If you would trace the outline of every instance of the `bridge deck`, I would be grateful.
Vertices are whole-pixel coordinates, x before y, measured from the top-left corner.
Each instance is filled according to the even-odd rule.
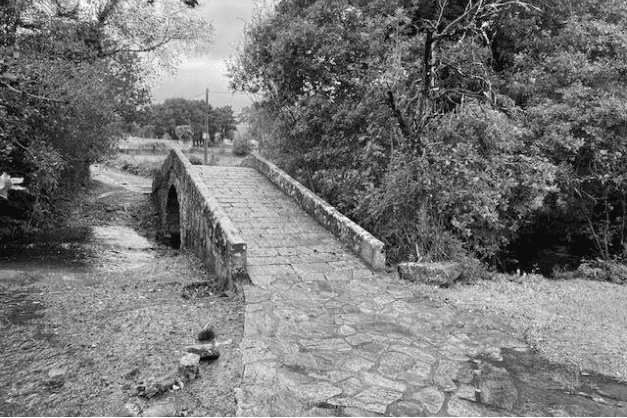
[[[244,369],[243,383],[238,394],[238,416],[365,415],[485,415],[491,412],[473,401],[476,393],[469,384],[473,377],[467,357],[495,347],[524,347],[505,333],[486,326],[477,318],[460,318],[452,309],[428,306],[428,300],[415,298],[409,287],[382,276],[376,277],[366,265],[257,171],[249,168],[194,166],[204,182],[248,244],[248,269],[253,285],[245,287],[246,311],[244,337],[241,346]]]

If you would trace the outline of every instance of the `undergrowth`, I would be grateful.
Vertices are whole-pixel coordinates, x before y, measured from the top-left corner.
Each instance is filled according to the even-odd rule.
[[[413,285],[414,290],[431,298],[462,309],[485,314],[492,314],[507,321],[524,341],[548,359],[561,363],[571,364],[582,370],[594,370],[619,379],[627,379],[627,360],[624,356],[624,348],[627,344],[627,287],[608,282],[602,282],[573,278],[569,280],[549,279],[537,274],[508,275],[504,274],[493,274],[491,280],[480,280],[470,286],[460,285],[447,289],[441,289],[425,285]]]
[[[161,167],[166,156],[138,155],[133,155],[119,154],[105,162],[107,166],[136,175],[147,177],[153,177],[157,174]]]

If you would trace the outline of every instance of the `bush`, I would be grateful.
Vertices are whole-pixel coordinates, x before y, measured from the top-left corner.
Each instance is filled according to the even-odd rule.
[[[263,144],[264,152],[272,151],[275,163],[387,243],[391,262],[421,257],[437,260],[466,254],[494,262],[506,248],[522,236],[537,236],[537,251],[553,245],[566,245],[591,257],[591,247],[604,260],[624,254],[627,243],[626,225],[627,213],[627,92],[626,86],[627,60],[627,9],[617,9],[615,3],[584,0],[563,11],[563,2],[534,2],[540,8],[521,7],[520,2],[479,2],[471,15],[455,2],[440,2],[433,7],[406,8],[401,1],[356,1],[350,8],[339,2],[332,7],[316,1],[286,2],[251,24],[231,71],[232,87],[261,97],[248,111],[247,122],[268,141]]]
[[[462,273],[461,282],[465,284],[472,284],[481,281],[494,279],[495,275],[486,264],[475,258],[471,257],[463,257],[458,260]]]
[[[132,174],[141,176],[154,178],[159,171],[163,163],[163,159],[154,156],[128,155],[121,154],[107,161],[106,160],[106,165],[119,170],[125,171]]]
[[[521,226],[543,205],[544,199],[553,188],[554,167],[524,146],[525,132],[497,111],[486,110],[470,105],[444,117],[427,131],[424,152],[418,155],[402,150],[395,153],[380,185],[362,194],[356,217],[361,222],[365,222],[375,235],[380,236],[393,250],[391,260],[411,259],[419,254],[434,260],[455,259],[466,254],[490,261],[516,237]],[[476,112],[482,112],[482,118],[477,117]]]
[[[203,161],[201,158],[194,155],[188,155],[189,160],[191,164],[196,165],[203,165]]]
[[[248,155],[252,151],[252,147],[250,139],[246,136],[242,135],[238,135],[233,142],[233,152],[235,155],[242,156]]]
[[[562,273],[556,276],[560,278],[575,278],[588,280],[605,281],[619,284],[623,284],[627,283],[627,266],[616,260],[599,260],[589,260],[582,263],[575,272],[566,273]]]

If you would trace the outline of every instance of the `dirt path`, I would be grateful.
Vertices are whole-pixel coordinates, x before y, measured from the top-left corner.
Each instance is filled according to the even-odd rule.
[[[153,211],[149,202],[150,180],[97,166],[93,171],[94,184],[81,204],[76,206],[68,225],[33,242],[5,246],[0,253],[0,349],[3,357],[0,367],[0,416],[128,416],[132,415],[229,416],[235,413],[234,388],[241,380],[241,361],[238,349],[243,329],[242,301],[236,295],[215,293],[207,284],[207,274],[196,260],[176,250],[157,244],[152,238]],[[198,332],[208,320],[215,325],[221,357],[213,362],[201,362],[199,378],[173,390],[151,397],[137,396],[138,388],[167,379],[168,373],[175,371],[187,345],[194,344]]]

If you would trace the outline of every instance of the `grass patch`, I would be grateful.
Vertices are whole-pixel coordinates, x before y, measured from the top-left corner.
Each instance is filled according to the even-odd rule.
[[[183,149],[187,149],[191,147],[191,142],[176,141],[169,139],[143,138],[133,137],[128,137],[118,142],[118,148],[123,149],[144,150],[148,151],[155,150],[167,150],[175,147]]]
[[[209,148],[207,158],[207,165],[214,166],[239,166],[244,157],[236,155],[233,152],[232,146],[225,144],[219,144],[219,145]],[[204,165],[204,150],[202,149],[193,148],[188,151],[185,151],[185,153],[193,164]]]
[[[160,169],[165,159],[165,155],[137,155],[117,154],[117,155],[105,163],[107,166],[136,175],[153,178]]]
[[[451,289],[439,289],[417,284],[420,293],[463,309],[498,315],[509,322],[526,342],[549,360],[575,366],[582,370],[591,370],[623,380],[627,380],[627,361],[625,349],[627,345],[627,287],[611,283],[577,279],[573,280],[552,280],[539,275],[516,276],[498,275],[492,281],[479,281],[471,286],[457,286]]]
[[[114,156],[105,162],[106,166],[136,175],[152,178],[158,173],[167,155],[165,154],[131,154],[119,153]],[[219,145],[208,149],[208,160],[206,165],[215,166],[239,166],[243,158],[232,154],[232,147],[224,144]],[[204,165],[204,151],[201,149],[195,149],[183,150],[193,165]]]

